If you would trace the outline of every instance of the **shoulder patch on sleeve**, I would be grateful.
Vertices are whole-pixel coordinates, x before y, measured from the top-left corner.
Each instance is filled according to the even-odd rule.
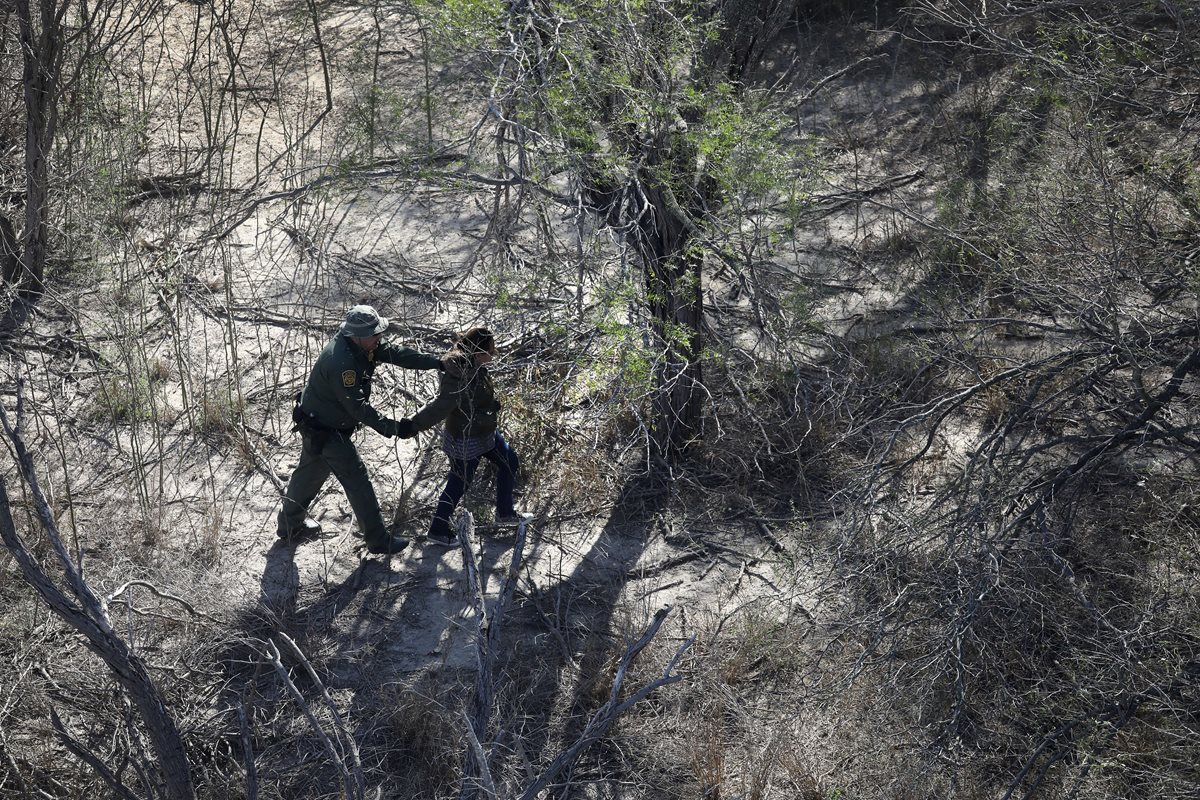
[[[355,370],[347,370],[342,372],[342,379],[344,387],[352,387],[356,385],[357,377]]]

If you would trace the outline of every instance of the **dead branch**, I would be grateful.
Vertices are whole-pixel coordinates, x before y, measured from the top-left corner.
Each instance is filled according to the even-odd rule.
[[[757,528],[761,534],[768,542],[772,550],[778,553],[785,553],[786,549],[774,534],[767,522],[761,519],[754,520]]]
[[[871,202],[878,196],[887,194],[909,185],[923,178],[925,174],[922,169],[908,174],[890,177],[873,186],[818,196],[814,198],[812,209],[808,214],[808,218],[813,221],[819,220],[856,205]]]
[[[137,579],[128,581],[109,594],[104,600],[104,606],[110,606],[131,587],[138,586],[147,589],[160,598],[173,601],[181,605],[191,614],[215,622],[216,620],[210,616],[198,611],[187,601],[177,596],[164,592],[149,582],[144,580]]]
[[[557,756],[539,778],[525,788],[519,795],[520,800],[534,800],[565,770],[574,764],[585,749],[596,743],[620,715],[658,689],[681,680],[681,675],[671,674],[682,655],[695,640],[694,636],[686,640],[677,650],[665,667],[661,676],[621,701],[620,694],[629,667],[634,659],[654,638],[671,608],[667,606],[656,612],[652,623],[639,639],[628,648],[621,658],[615,675],[609,698],[589,720],[579,738],[568,748]]]
[[[478,768],[479,776],[473,779],[464,773],[462,797],[474,797],[481,787],[489,800],[497,800],[496,788],[488,764],[488,759],[478,738],[475,733],[474,722],[464,709],[462,713],[468,742],[468,750]]]
[[[822,78],[792,103],[792,113],[794,114],[812,99],[829,84],[860,67],[885,59],[885,55],[877,54],[862,58],[857,61]]]
[[[481,785],[494,799],[495,788],[491,778],[490,760],[494,755],[496,743],[490,739],[486,752],[480,741],[488,735],[494,705],[495,687],[496,655],[499,649],[503,619],[514,594],[522,563],[528,526],[524,520],[519,525],[514,540],[509,566],[502,580],[497,599],[491,615],[487,616],[485,587],[478,570],[470,540],[473,523],[472,515],[464,510],[457,526],[458,535],[468,576],[468,583],[476,589],[473,600],[477,614],[476,647],[477,663],[476,688],[464,717],[468,720],[468,735],[473,746],[468,750],[464,771],[460,800],[470,800],[476,796]]]
[[[52,725],[60,741],[70,752],[90,766],[116,795],[124,800],[140,800],[127,786],[103,763],[103,761],[67,732],[55,709],[51,707],[50,712]]]
[[[564,662],[574,669],[578,669],[578,664],[559,627],[553,622],[542,608],[540,601],[544,595],[542,591],[537,585],[534,578],[527,568],[525,578],[530,589],[522,592],[522,596],[532,601],[532,606],[559,647]]]
[[[264,646],[267,657],[283,681],[286,689],[305,715],[311,728],[341,775],[345,797],[349,800],[361,800],[364,796],[364,788],[361,770],[356,767],[354,774],[347,768],[344,757],[330,736],[324,730],[311,706],[306,700],[293,680],[289,671],[283,663],[280,650],[273,641],[265,641]],[[311,679],[316,675],[308,661],[285,633],[277,634],[288,643],[293,656],[298,658],[304,666]],[[325,687],[317,680],[323,695]],[[338,731],[339,741],[342,731]]]
[[[245,772],[245,790],[246,800],[258,800],[258,778],[254,755],[251,730],[244,704],[240,699],[236,707],[239,724],[240,735],[243,752],[243,760]]]
[[[131,187],[132,191],[126,202],[127,207],[131,208],[147,201],[158,199],[169,199],[188,196],[194,196],[205,190],[206,186],[200,179],[201,173],[196,171],[179,175],[161,176],[150,176],[142,178],[133,183]]]
[[[0,754],[2,754],[8,767],[8,771],[5,776],[6,781],[11,774],[19,789],[27,796],[31,796],[31,791],[21,772],[20,767],[8,746],[7,739],[4,734],[3,726],[0,726]],[[45,796],[45,792],[38,792]]]
[[[680,555],[668,557],[657,562],[643,567],[635,567],[625,572],[625,577],[630,580],[638,580],[660,574],[666,571],[699,559],[706,553],[701,549],[693,549]]]
[[[330,709],[340,740],[344,743],[349,755],[355,779],[359,786],[365,786],[360,755],[355,739],[347,729],[341,713],[307,657],[302,652],[294,640],[285,633],[281,631],[276,634],[289,648],[304,668],[310,679],[318,689],[322,698]]]
[[[0,477],[0,537],[14,558],[25,581],[37,592],[56,615],[84,635],[85,646],[103,660],[135,707],[150,737],[151,746],[158,761],[157,769],[149,769],[162,783],[162,790],[167,800],[190,800],[194,794],[186,750],[175,722],[144,664],[115,632],[102,603],[85,580],[71,559],[59,533],[54,516],[40,488],[33,462],[22,435],[24,409],[22,381],[18,380],[15,424],[11,424],[5,411],[0,406],[0,422],[16,454],[22,477],[30,491],[38,518],[62,569],[71,595],[59,588],[29,551],[16,529],[4,480]]]

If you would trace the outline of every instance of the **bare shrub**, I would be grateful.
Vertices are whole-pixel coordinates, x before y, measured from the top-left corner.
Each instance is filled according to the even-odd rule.
[[[397,789],[406,796],[421,797],[443,797],[457,785],[464,745],[461,718],[453,710],[460,701],[454,687],[430,681],[427,690],[440,692],[440,697],[431,697],[416,686],[391,685],[380,687],[371,694],[377,699],[379,712],[370,720],[371,738],[378,745],[365,755],[380,758],[380,768],[399,778]]]
[[[1181,496],[1194,495],[1196,418],[1181,398],[1200,370],[1191,288],[1177,268],[1180,237],[1194,225],[1194,215],[1171,182],[1145,180],[1125,147],[1132,113],[1144,135],[1166,147],[1176,120],[1144,100],[1159,95],[1180,40],[1160,29],[1135,56],[1126,47],[1134,36],[1118,12],[1102,18],[998,15],[983,23],[962,5],[919,4],[928,18],[985,33],[983,41],[958,43],[983,61],[1023,41],[1038,55],[1028,72],[990,78],[987,90],[954,121],[966,135],[957,144],[978,154],[959,203],[927,249],[928,285],[915,285],[907,300],[951,334],[925,338],[927,389],[864,427],[863,473],[847,487],[848,523],[833,541],[853,608],[846,637],[863,649],[851,668],[891,689],[885,696],[947,765],[926,764],[936,793],[996,781],[1007,798],[1061,792],[1082,798],[1143,791],[1106,770],[1127,728],[1159,726],[1163,747],[1184,761],[1194,723],[1175,687],[1188,680],[1198,622],[1186,580],[1168,589],[1151,578],[1181,543],[1177,506],[1154,488],[1170,483]],[[1133,56],[1157,77],[1145,83],[1096,81],[1101,66]],[[1188,777],[1166,768],[1153,781],[1159,797],[1183,796]],[[1025,103],[1036,104],[1037,136],[1004,124],[1006,114],[1024,117]],[[1054,66],[1055,47],[1073,53],[1069,68]],[[1096,45],[1110,35],[1122,57]],[[1054,100],[1039,106],[1039,92]]]

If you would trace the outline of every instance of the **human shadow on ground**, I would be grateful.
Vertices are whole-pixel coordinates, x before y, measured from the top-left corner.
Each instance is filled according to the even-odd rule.
[[[354,738],[365,743],[364,752],[371,754],[371,727],[386,710],[377,691],[382,679],[390,681],[388,646],[408,627],[398,621],[396,611],[415,584],[406,555],[355,558],[358,549],[330,548],[324,572],[315,566],[313,554],[296,551],[321,546],[320,540],[294,544],[277,539],[266,552],[258,600],[244,607],[231,623],[230,636],[215,656],[227,678],[222,696],[228,709],[243,709],[255,747],[255,761],[260,783],[277,787],[282,796],[312,796],[315,790],[336,792],[340,784],[339,772],[322,742],[324,735],[338,740],[337,726],[324,717],[330,701]],[[321,736],[306,722],[301,703],[323,718]],[[272,646],[280,653],[287,680],[271,663]],[[293,641],[301,654],[298,658],[283,636]],[[313,680],[301,659],[308,662],[318,680]],[[229,723],[236,733],[237,716],[231,716]],[[370,780],[379,778],[365,763]]]
[[[339,579],[325,583],[301,578],[294,547],[279,541],[268,551],[262,579],[262,609],[247,620],[258,639],[267,639],[280,629],[296,640],[345,714],[369,775],[403,782],[418,796],[432,796],[456,780],[457,756],[445,761],[461,741],[461,708],[470,698],[476,674],[473,587],[468,585],[461,548],[443,548],[419,540],[398,556],[362,559],[346,573],[347,558],[338,558],[333,570]],[[631,475],[618,496],[608,520],[582,551],[568,552],[576,530],[532,523],[526,548],[526,562],[562,555],[565,571],[540,585],[536,595],[516,600],[505,619],[496,677],[505,726],[521,738],[533,765],[543,765],[578,736],[589,715],[602,703],[612,657],[623,649],[622,636],[636,632],[616,620],[629,576],[647,547],[647,530],[667,502],[666,486],[656,476]],[[480,525],[472,543],[491,607],[512,556],[513,534]],[[241,695],[287,703],[287,696],[260,670],[252,679],[265,686],[231,689]],[[320,706],[320,689],[294,673],[307,702]],[[306,781],[331,781],[330,766],[305,766]],[[280,755],[274,764],[295,765]],[[485,485],[472,488],[474,494],[491,489]]]
[[[365,584],[353,606],[343,604],[330,612],[337,614],[336,622],[330,617],[327,632],[342,649],[356,652],[354,668],[340,677],[339,686],[353,691],[347,712],[365,764],[370,764],[403,797],[441,797],[454,790],[460,764],[461,722],[457,710],[468,698],[475,668],[474,652],[475,614],[461,549],[443,547],[427,542],[414,542],[404,556],[398,592],[379,591],[379,577],[367,563],[362,578]],[[483,575],[493,572],[499,559],[507,560],[508,548],[500,543],[475,540],[476,560]]]
[[[618,618],[624,593],[633,570],[647,548],[650,528],[669,500],[669,486],[654,472],[630,475],[615,502],[607,521],[586,550],[573,555],[575,564],[556,584],[539,587],[538,597],[528,597],[511,611],[514,620],[506,624],[508,635],[503,659],[496,669],[504,684],[497,687],[512,725],[520,725],[513,735],[520,738],[526,755],[534,765],[545,765],[580,736],[589,716],[607,699],[613,657],[623,650],[625,636],[640,634],[640,621],[630,619],[631,631]],[[555,530],[538,530],[526,557],[531,563],[552,546]],[[601,780],[602,774],[588,775],[583,759],[573,772],[576,778]],[[557,627],[557,635],[546,635],[547,623]],[[525,630],[536,631],[536,635],[520,635],[519,622]],[[619,790],[613,787],[606,796],[621,797]]]
[[[260,603],[278,617],[284,619],[294,617],[299,595],[299,572],[295,562],[295,545],[277,538],[266,554],[265,566],[260,581]]]
[[[434,796],[457,780],[463,722],[458,710],[469,703],[477,674],[474,587],[469,585],[461,548],[416,541],[385,574],[383,561],[366,561],[320,599],[297,612],[296,625],[341,655],[333,657],[343,668],[329,670],[328,689],[353,692],[347,712],[364,759],[416,796]],[[623,649],[625,635],[639,633],[616,621],[629,577],[647,547],[647,531],[668,500],[667,486],[656,475],[642,474],[629,477],[603,527],[583,551],[569,552],[576,529],[532,522],[525,547],[524,563],[562,556],[569,569],[538,588],[538,596],[515,600],[505,619],[495,675],[503,726],[520,738],[533,765],[544,765],[580,734],[588,717],[603,702],[613,656]],[[490,614],[515,545],[514,529],[498,530],[481,521],[471,539]],[[482,509],[493,490],[485,479],[474,486],[464,508]],[[414,518],[409,527],[423,526],[428,520]],[[431,747],[430,740],[446,745],[440,749]],[[615,787],[608,796],[621,796]]]

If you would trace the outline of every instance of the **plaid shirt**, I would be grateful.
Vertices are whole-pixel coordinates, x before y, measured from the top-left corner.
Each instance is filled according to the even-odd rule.
[[[494,448],[496,444],[494,432],[480,437],[455,437],[443,426],[442,435],[442,449],[450,458],[459,460],[468,461],[479,458]]]

